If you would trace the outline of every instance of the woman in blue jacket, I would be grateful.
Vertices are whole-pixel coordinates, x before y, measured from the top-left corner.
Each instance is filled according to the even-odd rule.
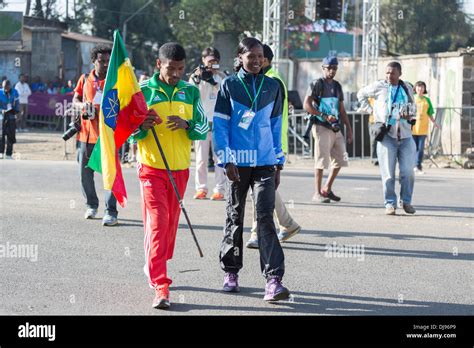
[[[279,184],[281,170],[285,160],[281,145],[282,107],[282,97],[278,82],[264,75],[262,69],[264,56],[262,43],[254,38],[245,38],[240,42],[237,57],[239,64],[236,68],[237,74],[228,77],[222,82],[217,98],[214,115],[213,139],[214,149],[219,161],[218,165],[224,167],[228,180],[227,214],[220,254],[221,268],[225,271],[224,292],[239,292],[238,273],[242,267],[243,253],[243,227],[246,197],[250,187],[255,198],[261,270],[267,282],[264,301],[278,301],[289,297],[289,290],[281,284],[284,271],[284,255],[278,239],[273,218],[273,213],[275,202],[275,191]]]

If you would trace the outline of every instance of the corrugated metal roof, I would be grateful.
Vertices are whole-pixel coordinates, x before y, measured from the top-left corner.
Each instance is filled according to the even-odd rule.
[[[97,37],[82,34],[73,32],[64,32],[60,35],[64,38],[76,41],[98,43],[113,44],[113,42],[112,41]]]

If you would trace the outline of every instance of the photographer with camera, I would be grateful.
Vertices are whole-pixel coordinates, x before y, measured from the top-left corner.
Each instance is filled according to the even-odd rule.
[[[331,200],[336,201],[342,200],[332,192],[332,186],[341,168],[348,165],[346,157],[347,156],[344,137],[340,130],[341,126],[340,121],[342,120],[346,128],[347,143],[352,144],[352,129],[345,110],[343,102],[343,94],[341,85],[334,78],[338,68],[338,59],[334,56],[325,57],[322,63],[323,73],[323,77],[312,82],[309,87],[304,102],[304,108],[310,115],[306,135],[308,138],[311,130],[315,141],[315,177],[316,191],[313,197],[313,201],[318,201],[322,203],[330,203]],[[331,160],[331,170],[324,188],[322,186],[323,170],[328,168]]]
[[[204,112],[209,121],[210,128],[212,131],[213,115],[220,83],[227,76],[219,70],[220,54],[216,48],[208,47],[202,51],[202,63],[191,75],[189,82],[194,85],[199,89]],[[196,190],[195,199],[206,199],[208,191],[207,179],[208,173],[209,151],[212,150],[212,132],[208,132],[206,139],[195,141],[196,163],[195,186]],[[223,168],[215,166],[215,186],[210,200],[224,200],[225,186],[226,180]],[[214,163],[217,163],[217,157],[213,151]]]
[[[377,142],[377,156],[379,163],[383,185],[384,203],[387,215],[396,215],[397,196],[395,192],[395,167],[398,159],[401,191],[400,192],[401,205],[407,214],[414,214],[415,210],[411,204],[415,178],[413,170],[416,164],[416,146],[412,136],[412,127],[416,121],[416,104],[414,103],[413,88],[410,84],[401,80],[402,70],[401,65],[397,62],[391,62],[387,65],[385,73],[386,79],[375,82],[361,89],[357,95],[361,108],[374,113],[375,122],[370,129]],[[369,98],[375,98],[373,110],[369,104]]]
[[[77,132],[78,148],[78,155],[77,159],[80,167],[80,176],[82,193],[86,200],[87,209],[85,215],[85,219],[94,219],[97,213],[99,202],[95,188],[94,181],[94,172],[87,165],[93,149],[98,140],[99,134],[99,116],[101,100],[111,53],[111,47],[103,45],[98,45],[91,50],[91,61],[95,68],[88,74],[82,75],[77,83],[73,100],[73,104],[74,110],[78,111],[79,116],[71,123],[72,127],[64,134],[63,139],[67,140]],[[112,226],[118,224],[116,199],[111,191],[106,191],[105,198],[106,209],[102,222],[103,226]]]
[[[0,115],[2,127],[2,134],[0,142],[0,159],[4,159],[5,143],[5,137],[6,139],[6,159],[12,159],[13,149],[13,144],[16,143],[16,116],[20,111],[19,96],[17,91],[11,87],[11,83],[8,79],[2,80],[2,87],[0,90]]]

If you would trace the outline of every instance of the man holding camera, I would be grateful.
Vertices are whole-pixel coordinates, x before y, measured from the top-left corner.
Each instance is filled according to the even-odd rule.
[[[220,54],[218,50],[212,47],[207,47],[202,52],[202,64],[194,71],[189,80],[190,83],[198,87],[200,94],[204,112],[209,121],[210,128],[212,131],[212,120],[220,84],[226,75],[219,71]],[[209,152],[212,148],[211,144],[212,132],[208,132],[206,139],[195,141],[196,163],[195,185],[196,189],[195,199],[206,199],[208,191],[207,179],[208,175]],[[223,168],[215,166],[215,187],[211,196],[210,200],[224,200],[226,178]],[[214,163],[218,161],[214,152],[213,152]]]
[[[111,53],[110,46],[98,45],[91,50],[91,61],[95,68],[88,74],[82,75],[78,82],[73,99],[74,109],[79,111],[81,119],[76,121],[76,131],[79,127],[77,138],[78,142],[78,160],[80,167],[80,176],[82,193],[86,200],[87,209],[85,215],[85,219],[94,219],[97,213],[99,202],[95,188],[94,181],[94,171],[87,166],[90,157],[93,149],[98,140],[99,134],[99,116],[101,100]],[[111,191],[106,191],[105,198],[106,209],[102,222],[103,226],[113,226],[118,224],[117,215],[117,202],[115,197]]]
[[[416,146],[412,136],[411,128],[416,119],[416,106],[414,102],[413,87],[408,83],[401,80],[402,68],[398,62],[390,62],[386,68],[386,79],[378,81],[361,89],[357,95],[361,108],[374,113],[375,121],[371,129],[377,143],[377,155],[383,184],[384,202],[387,215],[396,215],[397,196],[395,192],[395,171],[397,160],[399,164],[401,189],[400,196],[402,207],[407,214],[414,214],[415,210],[411,204],[414,185],[414,168],[416,164]],[[373,109],[369,104],[369,98],[375,98]]]
[[[19,97],[18,92],[11,87],[11,82],[6,78],[2,83],[2,87],[0,90],[0,115],[2,127],[1,131],[2,135],[0,141],[0,159],[4,159],[5,143],[5,137],[6,139],[6,159],[13,159],[12,155],[13,153],[13,144],[16,143],[16,114],[20,113]]]
[[[343,103],[343,94],[341,85],[334,78],[338,68],[338,59],[334,56],[325,57],[322,64],[323,72],[323,77],[312,82],[309,87],[305,98],[304,105],[305,110],[310,114],[310,124],[312,124],[312,133],[315,140],[315,181],[316,191],[313,197],[313,201],[318,201],[322,203],[330,203],[331,200],[336,201],[342,200],[332,192],[332,186],[341,168],[348,165],[347,156],[344,137],[341,132],[341,120],[344,124],[346,128],[347,143],[352,144],[352,130]],[[331,160],[331,170],[327,181],[324,187],[322,187],[323,170],[328,168]]]

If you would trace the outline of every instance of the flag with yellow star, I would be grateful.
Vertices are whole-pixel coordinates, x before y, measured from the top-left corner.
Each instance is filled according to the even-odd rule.
[[[144,120],[147,114],[147,105],[136,78],[124,44],[117,29],[114,33],[114,41],[105,83],[100,110],[99,127],[99,137],[88,163],[88,167],[97,172],[101,173],[103,177],[104,189],[111,190],[121,206],[125,206],[127,199],[125,184],[123,178],[118,150]]]

